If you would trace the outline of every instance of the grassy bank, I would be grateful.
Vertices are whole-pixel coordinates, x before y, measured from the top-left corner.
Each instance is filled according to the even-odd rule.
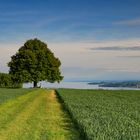
[[[71,116],[79,128],[85,135],[87,139],[94,140],[130,140],[134,139],[135,140],[139,140],[140,138],[140,91],[125,91],[121,90],[117,91],[105,90],[83,90],[61,89],[57,90],[57,91],[60,97],[63,101],[65,106],[68,110],[70,112]]]
[[[53,140],[78,140],[79,138],[79,134],[75,129],[68,115],[62,110],[62,106],[61,105],[58,101],[53,90],[37,89],[39,90],[32,91],[24,95],[16,97],[12,99],[8,100],[0,105],[0,140]]]

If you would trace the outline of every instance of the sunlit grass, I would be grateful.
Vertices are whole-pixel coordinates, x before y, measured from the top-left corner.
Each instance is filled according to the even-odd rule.
[[[53,140],[78,140],[79,138],[79,134],[75,129],[69,117],[62,109],[61,105],[58,101],[53,90],[38,89],[22,96],[16,98],[12,100],[10,100],[0,105],[0,140]]]

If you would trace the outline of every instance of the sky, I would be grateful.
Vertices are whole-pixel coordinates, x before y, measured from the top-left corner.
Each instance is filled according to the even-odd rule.
[[[10,56],[14,55],[18,50],[28,39],[37,38],[47,43],[48,46],[61,61],[62,63],[61,70],[66,80],[140,80],[140,0],[67,0],[5,0],[0,0],[0,5],[0,72],[8,72],[7,64],[10,60]]]

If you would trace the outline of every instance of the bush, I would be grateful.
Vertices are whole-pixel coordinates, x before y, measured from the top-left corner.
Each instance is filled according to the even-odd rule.
[[[0,87],[3,88],[22,88],[22,83],[17,83],[12,80],[12,76],[10,74],[4,73],[0,73]]]

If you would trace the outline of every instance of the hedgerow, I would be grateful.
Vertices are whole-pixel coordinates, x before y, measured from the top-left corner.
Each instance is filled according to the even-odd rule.
[[[21,88],[22,86],[22,84],[20,83],[15,82],[12,80],[12,76],[10,74],[4,73],[0,73],[0,88]]]

